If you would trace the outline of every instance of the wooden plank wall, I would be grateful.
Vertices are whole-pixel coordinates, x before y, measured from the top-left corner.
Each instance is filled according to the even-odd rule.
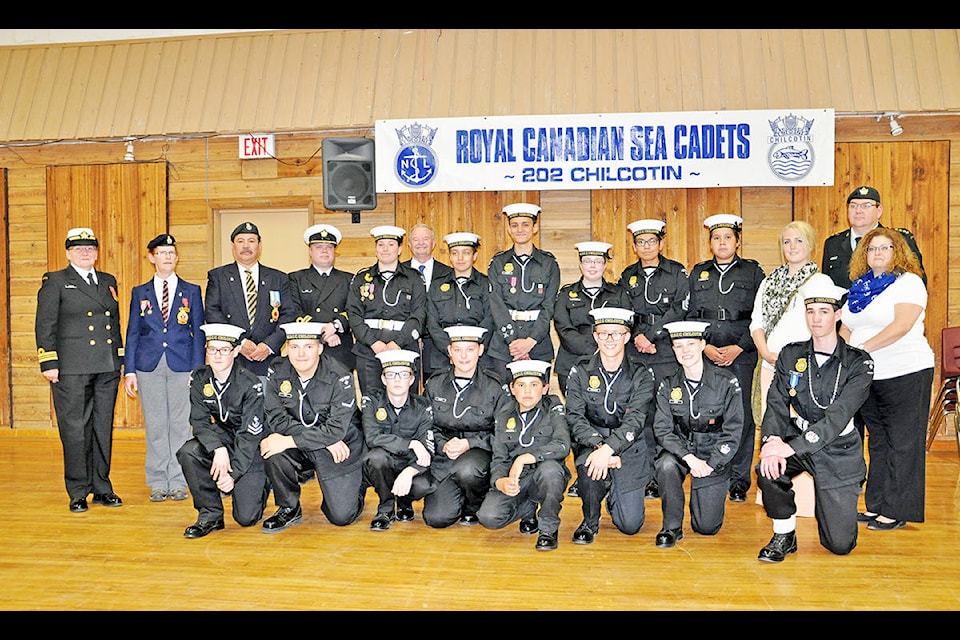
[[[759,260],[767,272],[779,263],[776,236],[793,211],[815,211],[824,217],[816,226],[824,237],[844,226],[847,179],[839,167],[856,164],[862,160],[840,161],[846,152],[862,157],[868,168],[860,175],[876,181],[886,202],[902,190],[905,206],[885,209],[886,222],[912,211],[902,224],[913,227],[930,264],[941,254],[947,267],[936,271],[930,304],[943,303],[946,323],[960,324],[960,238],[944,231],[960,228],[960,150],[960,116],[911,119],[906,134],[893,141],[887,125],[872,118],[837,119],[838,184],[826,190],[752,189],[607,190],[591,192],[484,192],[431,194],[378,194],[377,209],[362,212],[360,224],[351,224],[349,213],[328,211],[323,207],[320,153],[323,135],[370,136],[369,130],[277,135],[277,160],[259,162],[259,168],[238,159],[235,136],[137,141],[135,155],[143,163],[165,161],[168,169],[167,204],[169,231],[177,237],[181,256],[178,272],[182,277],[203,286],[212,263],[218,209],[308,207],[315,221],[336,224],[344,233],[337,264],[351,272],[376,260],[368,230],[378,224],[396,224],[408,228],[417,220],[429,221],[439,237],[452,230],[473,230],[483,237],[478,263],[485,269],[490,257],[508,243],[500,211],[504,204],[521,200],[540,203],[545,210],[537,244],[558,256],[564,284],[577,278],[575,243],[585,239],[603,240],[614,245],[613,260],[606,277],[614,279],[625,266],[635,261],[626,224],[641,217],[659,217],[667,221],[667,254],[689,266],[709,255],[703,219],[712,213],[740,212],[746,220],[741,254]],[[38,372],[33,328],[37,289],[51,249],[47,233],[47,166],[122,163],[123,142],[96,142],[0,148],[0,167],[7,171],[11,403],[14,429],[52,429],[48,388]],[[924,191],[932,173],[949,183],[949,198]],[[931,147],[910,145],[909,158],[887,149],[905,143],[929,143],[943,141]],[[142,259],[143,243],[124,248]],[[62,238],[51,238],[53,253],[62,252]],[[125,293],[140,280],[120,282]],[[933,328],[939,345],[939,329],[928,323],[928,337]],[[441,241],[437,255],[443,259],[446,250]],[[291,251],[304,251],[300,242]]]

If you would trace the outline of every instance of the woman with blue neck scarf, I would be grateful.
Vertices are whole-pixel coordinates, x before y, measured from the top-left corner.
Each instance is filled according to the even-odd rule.
[[[851,259],[850,274],[853,281],[841,316],[842,324],[840,334],[850,345],[866,350],[874,359],[875,373],[868,398],[861,409],[868,433],[869,466],[865,495],[866,512],[858,515],[859,522],[866,522],[868,529],[886,531],[904,527],[907,522],[923,522],[925,495],[925,436],[934,372],[935,356],[924,335],[924,319],[927,295],[919,262],[902,236],[894,230],[878,227],[864,235]]]

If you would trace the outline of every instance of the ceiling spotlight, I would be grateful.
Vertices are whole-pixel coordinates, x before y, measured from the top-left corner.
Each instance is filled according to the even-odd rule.
[[[903,132],[903,128],[898,122],[895,116],[891,114],[889,117],[890,121],[890,132],[892,136],[900,136]]]
[[[134,149],[134,143],[132,139],[126,141],[124,161],[129,162],[135,162]]]

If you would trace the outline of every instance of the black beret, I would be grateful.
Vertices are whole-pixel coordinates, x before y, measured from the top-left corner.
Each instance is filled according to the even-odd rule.
[[[161,234],[151,240],[147,245],[147,250],[152,250],[160,246],[176,246],[176,241],[172,235],[166,234]]]
[[[245,233],[257,235],[259,241],[261,238],[257,226],[253,223],[248,221],[237,226],[232,232],[230,238],[232,242],[238,234]]]
[[[879,192],[875,188],[868,186],[861,186],[856,189],[848,196],[847,201],[848,205],[852,199],[867,199],[874,200],[879,205],[881,201]]]

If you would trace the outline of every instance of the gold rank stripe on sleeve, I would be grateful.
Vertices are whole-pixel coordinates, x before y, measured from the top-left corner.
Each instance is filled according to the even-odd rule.
[[[38,360],[41,364],[49,361],[58,360],[58,355],[56,351],[47,351],[42,348],[38,348]]]

